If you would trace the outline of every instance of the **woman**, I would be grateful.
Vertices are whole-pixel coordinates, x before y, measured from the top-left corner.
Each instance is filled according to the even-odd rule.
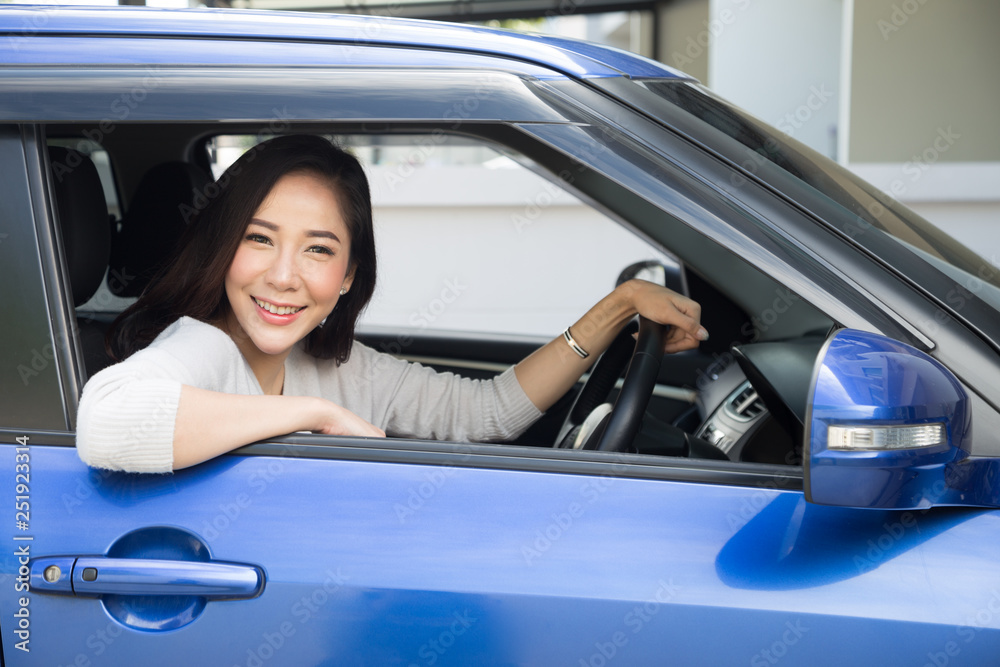
[[[297,431],[371,437],[398,436],[481,441],[514,439],[565,393],[635,313],[672,326],[666,352],[693,348],[708,335],[699,323],[700,307],[692,300],[650,283],[632,280],[615,290],[557,338],[493,380],[476,381],[445,374],[377,352],[353,340],[356,320],[374,292],[376,264],[368,182],[358,160],[318,136],[294,135],[272,139],[245,153],[220,179],[221,191],[188,229],[175,258],[141,297],[117,319],[109,335],[109,350],[118,363],[93,376],[86,386],[79,406],[77,448],[81,458],[91,466],[138,472],[167,472],[193,465],[254,441]]]

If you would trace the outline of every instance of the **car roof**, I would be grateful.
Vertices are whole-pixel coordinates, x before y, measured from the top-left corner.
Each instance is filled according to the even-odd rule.
[[[426,51],[430,58],[441,51],[497,56],[534,63],[576,78],[612,77],[690,79],[688,75],[660,63],[613,47],[547,35],[525,34],[473,25],[379,16],[338,15],[280,11],[197,9],[166,9],[142,7],[88,7],[8,6],[0,9],[0,32],[14,39],[29,39],[36,36],[76,36],[205,38],[311,42],[400,47]],[[407,63],[416,67],[422,63],[412,61],[408,53]]]

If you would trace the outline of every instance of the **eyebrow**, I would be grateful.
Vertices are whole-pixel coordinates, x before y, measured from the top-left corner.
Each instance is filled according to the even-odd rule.
[[[305,233],[307,237],[328,238],[340,243],[341,242],[338,236],[332,232],[325,230],[309,230]],[[275,232],[279,232],[279,226],[273,223],[261,219],[253,218],[249,223],[260,226]]]

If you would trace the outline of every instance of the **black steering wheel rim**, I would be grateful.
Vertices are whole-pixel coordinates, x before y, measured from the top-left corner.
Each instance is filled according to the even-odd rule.
[[[626,451],[639,431],[645,411],[658,376],[663,354],[663,348],[668,327],[639,316],[637,328],[634,320],[622,330],[598,361],[568,414],[555,446],[564,446],[572,434],[592,411],[606,401],[626,362],[628,366],[622,388],[611,412],[587,439],[584,448],[606,451]],[[633,335],[638,330],[638,337],[633,342]]]
[[[640,429],[644,415],[659,374],[668,327],[639,316],[638,334],[633,354],[624,378],[623,385],[604,428],[594,435],[600,437],[596,449],[600,451],[627,451]]]

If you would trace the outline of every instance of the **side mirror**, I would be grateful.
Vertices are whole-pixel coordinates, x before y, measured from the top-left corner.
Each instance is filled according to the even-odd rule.
[[[820,351],[813,372],[805,423],[805,496],[808,501],[820,504],[863,508],[916,509],[939,505],[998,505],[998,492],[991,481],[997,462],[989,459],[970,460],[971,404],[963,387],[949,370],[929,356],[905,344],[871,333],[847,329],[836,332]]]

